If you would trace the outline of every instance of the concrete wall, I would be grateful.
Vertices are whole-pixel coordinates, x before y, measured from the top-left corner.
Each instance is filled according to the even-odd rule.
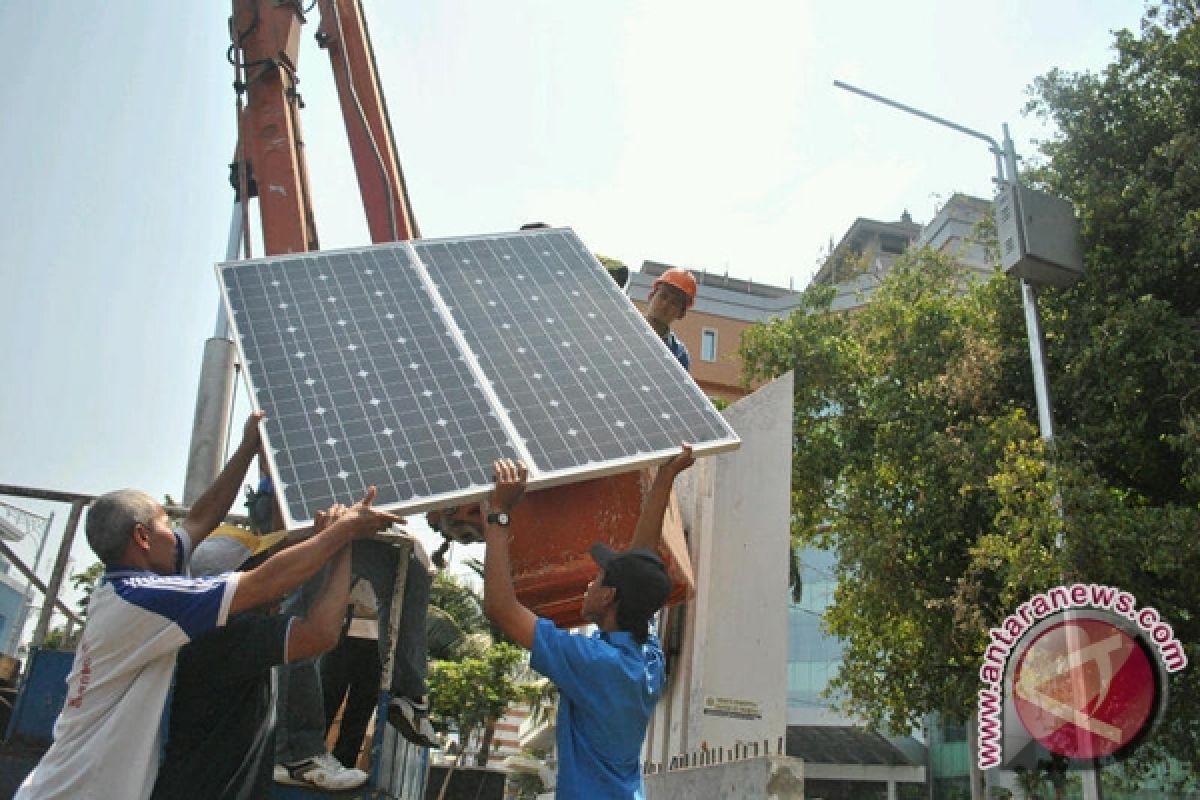
[[[792,411],[792,375],[788,373],[723,412],[743,441],[739,450],[702,460],[679,478],[676,488],[698,587],[692,601],[660,619],[660,635],[669,654],[675,642],[679,652],[670,659],[668,689],[649,726],[644,761],[666,767],[674,756],[705,748],[731,749],[749,743],[764,743],[763,752],[775,752],[786,731],[789,519]]]
[[[798,760],[786,757],[772,756],[710,766],[677,770],[666,773],[646,775],[645,782],[647,800],[804,800],[804,763]]]

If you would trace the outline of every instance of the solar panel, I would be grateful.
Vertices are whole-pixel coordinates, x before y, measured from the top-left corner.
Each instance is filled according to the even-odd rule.
[[[369,484],[379,487],[378,507],[405,513],[478,499],[492,488],[492,461],[501,457],[521,458],[530,466],[530,489],[620,472],[659,461],[690,440],[699,455],[737,447],[736,435],[571,230],[550,229],[463,238],[394,243],[366,248],[282,256],[217,265],[218,275],[254,405],[267,410],[264,438],[289,527],[308,525],[314,511],[359,497]]]

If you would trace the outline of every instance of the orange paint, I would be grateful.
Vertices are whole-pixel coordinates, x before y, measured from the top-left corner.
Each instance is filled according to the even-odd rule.
[[[585,624],[579,613],[586,588],[598,570],[589,553],[592,543],[603,542],[618,550],[630,546],[646,490],[650,484],[651,474],[637,471],[529,493],[513,511],[512,567],[518,599],[537,614],[553,620],[560,628]],[[694,580],[674,494],[665,518],[663,539],[659,549],[675,586],[666,604],[673,605],[686,600],[694,592]]]

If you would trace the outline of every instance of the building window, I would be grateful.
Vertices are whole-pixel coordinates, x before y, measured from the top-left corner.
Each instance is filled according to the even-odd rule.
[[[717,339],[718,333],[716,329],[705,328],[702,333],[701,348],[701,360],[709,362],[715,362],[717,355]]]
[[[881,249],[883,253],[898,255],[903,253],[907,247],[909,241],[905,238],[900,236],[883,234],[885,235],[881,235],[880,244]]]

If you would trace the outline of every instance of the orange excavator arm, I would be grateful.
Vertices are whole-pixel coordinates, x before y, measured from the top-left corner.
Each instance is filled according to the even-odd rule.
[[[411,208],[367,26],[360,0],[319,0],[321,22],[316,36],[319,45],[328,50],[372,243],[412,239],[420,236]]]
[[[295,0],[234,0],[230,28],[238,103],[239,144],[235,179],[240,197],[251,197],[257,190],[264,247],[268,255],[319,250],[299,111],[304,106],[299,90],[298,60],[301,30],[306,21],[302,4]],[[366,23],[358,0],[319,0],[321,19],[315,38],[329,54],[372,242],[411,239],[418,235],[399,161]],[[244,250],[249,254],[249,225],[244,225]]]
[[[230,23],[231,59],[235,68],[235,87],[238,92],[238,144],[237,177],[240,198],[249,198],[251,183],[257,185],[263,241],[267,254],[282,254],[315,250],[319,247],[309,188],[299,113],[301,104],[297,73],[300,30],[305,18],[299,3],[279,3],[272,0],[234,0]],[[249,255],[249,225],[243,225],[245,252]]]

